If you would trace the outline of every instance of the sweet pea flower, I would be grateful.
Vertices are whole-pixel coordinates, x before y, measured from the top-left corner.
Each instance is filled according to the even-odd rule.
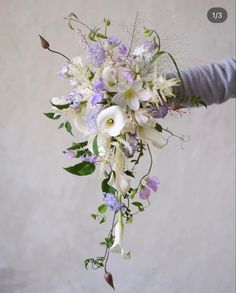
[[[142,200],[147,200],[149,198],[150,194],[151,193],[149,188],[145,186],[142,186],[139,192],[139,195]]]
[[[100,132],[107,134],[110,136],[118,136],[123,128],[124,128],[126,122],[125,120],[125,116],[122,110],[119,106],[112,106],[103,110],[98,114],[97,119],[97,127]]]
[[[152,190],[155,192],[157,191],[160,184],[160,180],[156,177],[152,176],[153,177],[148,177],[146,181],[146,185]]]
[[[142,82],[141,80],[137,80],[133,82],[133,83],[125,85],[120,86],[119,90],[120,92],[115,95],[112,99],[112,101],[116,104],[120,105],[122,107],[129,106],[129,108],[135,111],[139,109],[140,105],[140,102],[144,101],[148,101],[151,97],[151,93],[147,90],[142,88]]]

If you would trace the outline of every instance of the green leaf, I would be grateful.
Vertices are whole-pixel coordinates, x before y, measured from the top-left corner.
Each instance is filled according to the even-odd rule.
[[[104,223],[106,221],[106,217],[104,216],[103,215],[99,223],[100,224]]]
[[[66,129],[68,133],[69,133],[73,136],[71,123],[68,121],[66,121],[65,126]]]
[[[136,188],[132,190],[129,196],[131,200],[132,199],[133,199],[136,194],[137,194],[138,188]]]
[[[70,103],[58,105],[54,104],[50,101],[51,105],[55,107],[60,110],[67,109],[70,105]]]
[[[79,176],[84,176],[92,174],[95,170],[95,165],[92,163],[84,161],[85,162],[82,162],[73,166],[72,166],[65,168],[64,169],[70,173]]]
[[[157,123],[156,122],[155,128],[157,131],[162,132],[163,129],[161,125]]]
[[[133,216],[131,215],[127,218],[126,223],[127,224],[131,224],[133,221]]]
[[[124,172],[124,173],[129,176],[135,178],[135,177],[131,171],[127,170]]]
[[[157,51],[153,56],[151,62],[153,62],[157,60],[160,56],[166,53],[165,51]]]
[[[64,127],[64,122],[63,122],[59,125],[58,129],[60,129]]]
[[[103,214],[104,213],[107,211],[107,206],[104,204],[103,204],[99,206],[98,209],[99,213]]]
[[[144,205],[140,202],[132,202],[133,205],[137,207],[142,207]]]
[[[107,39],[108,38],[104,35],[100,33],[98,33],[95,35],[99,38]]]
[[[73,143],[71,147],[67,148],[67,150],[75,150],[83,148],[87,146],[88,142],[89,141],[85,141],[83,142],[77,143]]]
[[[97,135],[96,135],[93,141],[92,147],[93,151],[94,154],[97,155],[99,154],[98,149],[97,139]]]
[[[91,216],[95,221],[97,217],[97,215],[95,214],[91,214]]]
[[[47,112],[49,113],[43,113],[45,116],[51,119],[56,120],[60,118],[61,116],[62,115],[51,112]]]
[[[102,183],[101,188],[103,192],[108,193],[115,195],[116,193],[116,189],[110,185],[109,186],[108,182],[110,179],[110,175],[109,177],[103,180]]]
[[[153,30],[149,29],[145,27],[144,28],[144,35],[148,37],[149,37],[153,34]]]
[[[77,19],[78,19],[77,15],[75,13],[71,12],[69,15],[69,17],[73,17]]]

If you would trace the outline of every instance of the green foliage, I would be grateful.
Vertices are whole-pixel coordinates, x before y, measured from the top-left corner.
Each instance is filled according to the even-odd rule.
[[[140,212],[144,211],[144,208],[142,203],[140,202],[132,202],[132,205],[136,206]]]
[[[104,263],[104,258],[102,255],[101,257],[93,258],[85,259],[84,263],[86,271],[87,269],[88,271],[88,265],[91,265],[92,269],[96,270],[97,269],[102,268],[100,267],[104,267],[103,261]]]
[[[133,217],[134,216],[130,215],[127,217],[126,224],[131,224],[133,221]]]
[[[151,62],[153,62],[157,60],[160,56],[166,53],[165,51],[157,51],[153,56]]]
[[[107,235],[109,236],[104,239],[106,240],[100,243],[103,247],[104,246],[108,248],[108,249],[111,248],[114,242],[114,237],[111,233],[110,235]]]
[[[134,173],[128,170],[127,169],[124,173],[128,176],[135,178],[136,177],[132,174]]]
[[[71,147],[67,148],[67,150],[75,150],[82,149],[87,146],[88,142],[89,141],[82,141],[84,142],[77,143],[73,143]]]
[[[156,122],[155,128],[157,131],[162,132],[163,129],[161,125],[157,123]]]
[[[201,105],[205,106],[207,109],[207,104],[205,102],[202,98],[197,96],[192,96],[194,97],[189,98],[189,100],[193,107],[194,106],[199,107]]]
[[[144,28],[144,35],[147,37],[151,37],[154,31],[145,27]]]
[[[109,179],[110,181],[110,176],[106,178],[102,181],[101,188],[103,192],[108,193],[115,195],[116,193],[116,189],[110,185],[108,183]]]
[[[95,170],[95,165],[92,163],[84,161],[84,162],[79,163],[73,166],[72,166],[65,168],[64,169],[70,173],[79,176],[84,176],[92,174]]]
[[[97,219],[97,215],[95,214],[91,214],[91,216],[95,221]]]
[[[96,156],[97,155],[99,154],[98,150],[98,146],[97,139],[98,136],[96,135],[93,141],[92,146],[93,152]]]
[[[66,121],[64,127],[65,125],[65,128],[67,131],[69,133],[73,136],[71,123],[68,121]]]
[[[98,207],[98,212],[102,214],[104,214],[107,210],[107,205],[103,204]]]
[[[51,105],[55,107],[60,110],[67,109],[70,105],[70,103],[57,105],[52,103],[50,100]]]
[[[47,113],[43,113],[44,115],[50,119],[56,120],[60,118],[62,116],[59,114],[57,114],[53,112],[49,112]]]

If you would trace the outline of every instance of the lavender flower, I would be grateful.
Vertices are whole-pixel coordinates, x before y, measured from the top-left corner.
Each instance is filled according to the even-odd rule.
[[[67,65],[64,65],[60,71],[58,73],[61,78],[65,78],[65,76],[68,72],[69,69]]]
[[[119,47],[119,53],[122,55],[126,56],[128,53],[128,49],[124,44],[120,44]]]
[[[133,75],[131,71],[132,70],[125,70],[122,74],[124,78],[129,82],[127,83],[132,83],[133,81]]]
[[[74,151],[69,150],[64,152],[66,153],[65,154],[68,159],[72,159],[75,158],[76,155]]]
[[[144,186],[142,186],[139,192],[139,195],[142,200],[147,200],[149,198],[150,194],[150,189],[148,187]]]
[[[80,106],[80,100],[82,96],[81,94],[74,91],[72,92],[71,92],[67,98],[67,100],[70,104],[71,102],[70,106],[73,110],[77,110]]]
[[[147,186],[152,190],[156,192],[157,191],[160,184],[160,180],[156,177],[152,176],[154,177],[148,177],[146,183]]]
[[[88,130],[91,132],[95,132],[97,129],[97,120],[96,122],[98,114],[102,111],[103,107],[100,105],[98,105],[96,106],[88,113],[87,118]]]
[[[150,53],[154,51],[157,47],[157,46],[153,41],[149,40],[145,40],[144,45],[144,46],[147,50],[149,54]]]
[[[122,205],[120,201],[119,202],[115,195],[108,193],[104,193],[104,204],[108,206],[109,208],[115,212],[118,212],[122,207]]]
[[[102,101],[104,95],[102,94],[104,93],[96,93],[93,97],[91,101],[91,103],[93,106]]]
[[[148,109],[152,117],[156,119],[158,118],[162,118],[162,119],[167,115],[168,111],[168,107],[167,105],[163,105],[159,106],[159,109],[156,104],[150,104],[148,107]]]
[[[94,64],[94,65],[98,66],[102,64],[104,62],[105,58],[105,50],[103,46],[97,43],[89,46],[88,45],[87,51],[88,49],[88,60]]]
[[[93,155],[89,156],[82,156],[80,157],[81,161],[87,161],[85,162],[95,163],[97,159],[97,156],[96,155]]]
[[[95,82],[93,85],[93,89],[95,92],[99,92],[103,90],[104,90],[104,88],[105,86],[102,78],[100,78],[99,81]]]
[[[120,43],[120,42],[116,36],[111,36],[113,37],[109,37],[107,40],[108,44],[115,46],[119,45]]]
[[[134,154],[138,147],[137,142],[138,144],[138,141],[136,135],[131,133],[128,133],[127,138],[127,140],[130,146],[132,151],[130,152],[131,151],[127,148],[124,148],[124,153],[127,158],[133,157]]]

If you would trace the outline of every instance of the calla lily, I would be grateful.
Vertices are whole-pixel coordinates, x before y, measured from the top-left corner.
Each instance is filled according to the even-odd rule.
[[[113,169],[115,173],[115,176],[112,172],[111,178],[110,176],[109,184],[110,184],[116,188],[119,192],[120,194],[125,195],[128,191],[130,188],[130,180],[124,173],[124,157],[122,153],[119,149],[120,148],[116,148],[116,153],[115,155]]]
[[[152,145],[158,148],[162,148],[166,145],[168,141],[161,136],[158,131],[150,127],[142,126],[141,125],[138,129],[138,135],[143,139],[147,141],[152,143]]]
[[[114,242],[111,248],[110,247],[110,252],[121,254],[125,259],[130,258],[130,254],[124,252],[123,242],[124,230],[124,226],[122,218],[122,212],[120,211],[118,215],[118,221],[115,227],[115,237]]]
[[[97,119],[97,127],[100,132],[107,134],[110,136],[118,136],[125,125],[126,121],[125,120],[125,116],[122,110],[119,106],[112,106],[103,110],[98,114]]]

